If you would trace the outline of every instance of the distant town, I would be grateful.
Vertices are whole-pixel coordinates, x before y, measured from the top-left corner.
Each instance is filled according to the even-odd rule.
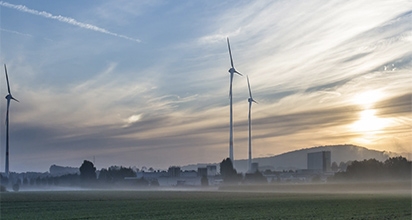
[[[3,172],[1,178],[1,191],[35,190],[39,188],[43,190],[65,188],[107,188],[111,189],[122,188],[177,187],[217,187],[229,185],[276,184],[290,184],[321,183],[345,181],[384,181],[399,180],[410,181],[412,162],[403,156],[389,157],[384,155],[380,157],[379,153],[350,145],[334,146],[311,148],[285,154],[283,157],[291,156],[298,158],[305,152],[306,165],[304,169],[293,168],[289,165],[284,167],[262,166],[257,162],[253,162],[250,170],[239,172],[229,158],[223,159],[221,163],[181,167],[173,165],[166,170],[157,170],[145,167],[139,168],[134,167],[112,166],[98,170],[91,161],[85,160],[81,163],[79,168],[54,165],[50,167],[49,172],[40,173],[36,172],[10,173],[8,179]],[[364,159],[333,162],[333,152],[342,151],[341,155],[344,150],[348,151],[359,152],[363,150]],[[379,158],[368,158],[368,153]],[[255,161],[262,161],[269,158],[262,158]],[[280,161],[284,159],[277,157]],[[195,169],[189,168],[198,167]]]

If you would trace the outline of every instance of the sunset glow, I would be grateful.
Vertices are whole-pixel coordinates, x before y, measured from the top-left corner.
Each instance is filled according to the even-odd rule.
[[[356,121],[352,126],[354,131],[363,134],[372,134],[377,132],[382,131],[382,129],[386,127],[387,123],[386,119],[379,118],[375,115],[376,111],[376,110],[372,109],[368,109],[361,112],[360,113],[359,120]]]
[[[220,162],[229,155],[229,70],[231,66],[226,37],[229,37],[234,66],[243,76],[236,75],[233,80],[233,147],[235,160],[248,158],[248,96],[247,75],[253,89],[253,97],[260,103],[253,106],[252,134],[253,138],[253,155],[276,155],[290,151],[322,145],[352,144],[375,150],[409,155],[412,151],[411,117],[412,91],[411,21],[412,2],[407,0],[391,1],[358,0],[336,1],[299,0],[295,1],[126,1],[40,1],[19,0],[15,1],[0,1],[0,62],[6,64],[13,96],[20,101],[10,106],[10,170],[15,171],[45,171],[53,164],[77,167],[83,160],[95,158],[97,168],[115,165],[161,168],[177,165]],[[5,125],[0,125],[0,162],[5,156]],[[0,95],[6,96],[8,92],[3,71],[0,78]],[[6,99],[0,100],[0,121],[5,122]],[[5,163],[0,163],[0,170],[4,170]]]
[[[354,102],[359,105],[360,105],[364,108],[368,109],[374,106],[372,105],[379,101],[383,99],[383,95],[381,91],[377,90],[370,90],[356,95],[354,99]],[[369,114],[368,112],[367,114]]]

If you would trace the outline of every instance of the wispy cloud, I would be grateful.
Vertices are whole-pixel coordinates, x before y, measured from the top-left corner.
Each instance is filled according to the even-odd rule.
[[[241,33],[241,28],[238,28],[237,30],[230,32],[224,33],[223,34],[221,29],[219,32],[219,33],[206,36],[204,36],[199,39],[199,43],[203,44],[207,44],[220,42],[225,40],[228,37],[233,37],[239,35],[240,31]]]
[[[410,24],[412,5],[410,1],[380,1],[362,0],[325,2],[315,1],[268,1],[227,3],[213,2],[213,10],[206,10],[201,3],[184,4],[180,3],[153,5],[140,2],[130,3],[106,2],[102,5],[95,4],[91,7],[77,6],[80,13],[103,22],[139,27],[145,39],[153,39],[138,50],[130,46],[112,43],[113,38],[86,41],[87,37],[70,36],[57,44],[40,44],[36,41],[22,41],[11,34],[4,34],[2,53],[12,75],[13,91],[22,103],[13,105],[13,149],[17,170],[24,170],[28,167],[43,170],[53,163],[76,166],[84,159],[96,156],[98,168],[114,164],[160,167],[200,162],[219,162],[228,152],[229,114],[229,56],[225,38],[230,37],[236,67],[251,79],[254,97],[260,102],[253,107],[253,155],[273,155],[310,146],[349,143],[379,150],[410,152],[411,140],[411,82],[412,54],[409,48],[412,32]],[[234,94],[234,119],[235,159],[246,158],[248,142],[247,100],[248,94],[246,78],[236,77],[233,82]],[[11,8],[15,15],[22,11],[107,34],[106,30],[61,17],[0,1],[0,6]],[[353,125],[373,124],[382,121],[388,122],[381,130],[371,129],[363,133],[356,130]],[[28,32],[36,36],[37,19],[23,21],[25,25],[35,27]],[[372,91],[380,91],[366,102],[354,102]],[[11,27],[19,31],[24,29],[4,18],[4,28]],[[364,112],[376,112],[371,118],[377,121],[364,121]],[[0,112],[6,112],[5,102],[0,102]],[[7,45],[22,45],[18,53],[15,48]],[[4,121],[5,114],[0,114],[0,121]]]
[[[58,20],[58,21],[76,26],[82,28],[102,33],[129,40],[137,42],[141,42],[141,40],[116,33],[110,31],[100,27],[94,25],[81,22],[78,21],[72,18],[59,15],[54,15],[50,13],[43,11],[39,11],[32,9],[29,8],[23,5],[16,5],[9,3],[1,1],[0,2],[0,6],[11,8],[19,11],[44,17],[50,19]]]

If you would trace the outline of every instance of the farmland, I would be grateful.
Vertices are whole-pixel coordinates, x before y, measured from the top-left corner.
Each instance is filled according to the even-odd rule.
[[[256,192],[237,192],[213,190],[202,191],[182,190],[139,191],[135,190],[118,190],[42,191],[8,192],[0,194],[1,198],[1,219],[411,219],[411,194],[365,193],[326,193]]]

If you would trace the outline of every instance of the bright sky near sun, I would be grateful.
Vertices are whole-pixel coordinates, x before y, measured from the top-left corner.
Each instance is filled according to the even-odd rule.
[[[249,76],[253,97],[259,103],[252,106],[253,157],[263,157],[314,146],[338,144],[353,144],[381,151],[410,153],[412,144],[411,120],[412,68],[412,2],[407,0],[366,0],[316,1],[312,0],[248,1],[165,1],[161,0],[133,1],[27,1],[0,1],[0,62],[7,65],[12,94],[21,102],[12,102],[10,108],[10,171],[47,171],[51,164],[79,167],[85,159],[94,160],[98,169],[114,165],[162,168],[170,166],[223,161],[229,154],[229,74],[230,62],[226,40],[229,36],[235,66],[238,71]],[[246,78],[235,75],[233,84],[234,120],[234,159],[246,159],[248,150],[248,91]],[[4,171],[5,139],[5,126],[1,125],[0,169]],[[6,81],[2,70],[0,89],[2,96],[7,96]],[[5,120],[6,100],[0,101],[1,121]]]

